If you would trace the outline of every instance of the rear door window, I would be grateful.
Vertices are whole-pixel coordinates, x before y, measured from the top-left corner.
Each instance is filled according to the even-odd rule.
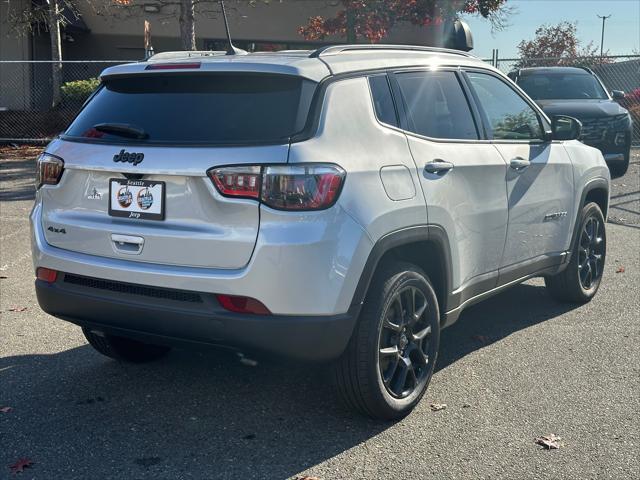
[[[258,74],[204,74],[194,75],[157,74],[108,79],[65,132],[68,137],[91,139],[96,141],[155,144],[246,144],[287,142],[290,137],[304,128],[316,83],[294,76]]]
[[[451,139],[474,140],[479,139],[478,132],[467,99],[455,73],[451,71],[419,71],[395,74],[403,99],[407,114],[408,128],[411,132],[428,137],[439,139]]]

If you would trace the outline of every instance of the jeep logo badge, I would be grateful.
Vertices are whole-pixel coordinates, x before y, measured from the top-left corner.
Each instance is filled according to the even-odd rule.
[[[126,152],[123,148],[118,154],[114,155],[113,160],[115,162],[132,163],[133,165],[137,165],[143,161],[144,157],[144,153],[132,153]]]

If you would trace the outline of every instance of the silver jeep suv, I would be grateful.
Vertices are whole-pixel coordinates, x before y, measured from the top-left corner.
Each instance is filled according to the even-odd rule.
[[[351,406],[372,417],[389,419],[404,416],[419,402],[434,371],[441,329],[453,323],[466,307],[529,278],[542,276],[554,298],[587,303],[598,290],[605,259],[605,218],[608,206],[610,176],[600,151],[577,142],[581,123],[567,116],[550,119],[506,76],[470,55],[456,51],[406,46],[346,46],[326,47],[316,51],[290,51],[232,56],[210,52],[158,54],[149,61],[108,68],[101,76],[102,83],[67,130],[49,145],[38,161],[38,192],[31,219],[37,298],[44,311],[81,326],[89,343],[104,355],[128,361],[148,361],[166,353],[172,345],[192,342],[271,352],[298,359],[334,361],[337,391]]]

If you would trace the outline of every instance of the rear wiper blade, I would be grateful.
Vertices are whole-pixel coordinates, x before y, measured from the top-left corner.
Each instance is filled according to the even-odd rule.
[[[142,129],[128,124],[106,123],[101,123],[99,124],[95,124],[93,128],[98,131],[106,133],[111,134],[132,138],[141,139],[145,139],[150,136]]]

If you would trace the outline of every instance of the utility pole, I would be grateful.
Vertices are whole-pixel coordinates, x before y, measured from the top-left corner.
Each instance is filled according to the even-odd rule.
[[[604,16],[597,15],[597,17],[602,19],[602,32],[601,36],[600,55],[602,58],[603,54],[604,38],[605,28],[605,22],[607,19],[611,17],[611,13],[610,15]]]

